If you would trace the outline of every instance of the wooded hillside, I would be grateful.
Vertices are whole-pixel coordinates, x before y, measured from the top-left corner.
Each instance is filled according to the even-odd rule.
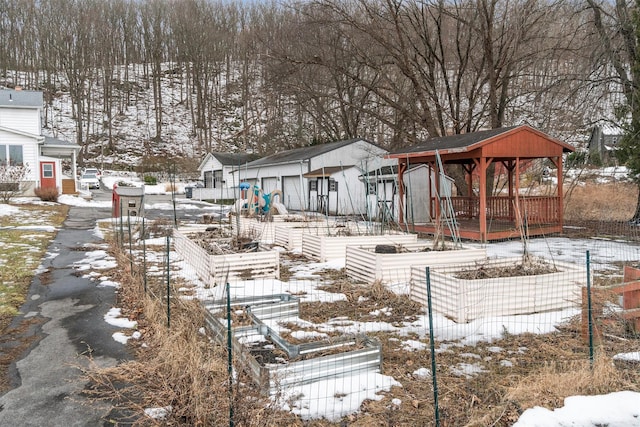
[[[205,151],[253,151],[265,154],[284,149],[359,136],[393,149],[429,137],[525,123],[573,143],[584,140],[592,123],[602,119],[614,120],[615,107],[624,104],[627,91],[624,78],[632,58],[624,52],[635,52],[631,12],[624,1],[613,3],[525,0],[429,1],[377,0],[335,0],[237,3],[208,0],[163,1],[155,0],[0,0],[0,86],[44,90],[47,104],[46,121],[51,133],[82,145],[84,160],[95,161],[101,154],[115,163],[139,162],[141,158],[171,154],[199,158]]]

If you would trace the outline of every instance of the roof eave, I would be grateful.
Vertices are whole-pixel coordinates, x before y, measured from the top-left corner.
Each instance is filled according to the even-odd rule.
[[[237,166],[236,168],[231,171],[233,173],[244,168],[245,169],[258,169],[262,167],[267,167],[279,165],[291,164],[295,164],[308,162],[311,158],[305,158],[307,159],[291,160],[292,161],[277,162],[265,164],[252,165],[248,163],[244,165]]]

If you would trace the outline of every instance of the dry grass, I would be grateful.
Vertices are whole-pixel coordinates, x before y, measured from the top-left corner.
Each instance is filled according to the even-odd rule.
[[[596,358],[592,368],[589,361],[575,361],[564,367],[562,363],[550,362],[537,371],[523,378],[506,392],[505,399],[517,402],[519,406],[525,407],[542,406],[552,409],[563,406],[564,398],[575,395],[589,395],[604,394],[622,389],[637,389],[638,385],[631,382],[629,378],[625,376],[623,371],[617,369],[612,360],[603,354]]]
[[[122,285],[120,295],[124,315],[138,321],[138,329],[142,334],[141,340],[129,340],[136,353],[136,359],[110,368],[93,368],[85,372],[92,386],[86,391],[92,398],[111,401],[125,419],[117,420],[139,426],[167,425],[182,426],[228,425],[230,404],[233,400],[235,425],[266,427],[280,425],[301,425],[290,413],[279,413],[271,409],[268,400],[261,396],[241,372],[237,373],[238,379],[234,386],[239,388],[230,393],[228,386],[227,354],[224,346],[216,345],[212,338],[203,333],[204,309],[198,301],[173,298],[171,306],[170,328],[167,323],[167,310],[163,296],[164,282],[161,277],[148,283],[148,291],[144,294],[140,271],[130,271],[130,264],[125,253],[115,250],[114,254],[121,268],[117,272]],[[154,420],[144,415],[145,408],[172,407],[166,420]],[[173,291],[175,296],[180,283],[176,283]]]
[[[628,221],[634,214],[638,196],[638,190],[637,185],[630,183],[617,183],[599,184],[591,182],[581,186],[576,186],[568,190],[565,199],[564,216],[567,221],[585,220]]]

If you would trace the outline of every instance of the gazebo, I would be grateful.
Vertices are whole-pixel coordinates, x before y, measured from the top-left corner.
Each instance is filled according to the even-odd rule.
[[[573,147],[526,125],[522,125],[430,139],[423,143],[393,152],[386,157],[398,159],[398,174],[400,198],[400,222],[407,221],[403,212],[404,195],[403,174],[410,167],[416,164],[427,164],[435,170],[435,186],[424,183],[424,191],[431,193],[433,188],[440,189],[440,171],[446,164],[460,164],[464,170],[468,191],[466,195],[448,196],[429,193],[432,214],[430,223],[411,224],[413,231],[431,234],[457,235],[463,239],[484,241],[514,238],[524,233],[531,236],[562,232],[563,222],[563,193],[562,189],[563,167],[563,153],[575,151]],[[520,174],[524,165],[535,159],[547,159],[555,166],[557,183],[555,195],[520,195]],[[487,195],[487,170],[492,163],[503,167],[507,179],[506,194]],[[414,182],[413,191],[418,187]]]

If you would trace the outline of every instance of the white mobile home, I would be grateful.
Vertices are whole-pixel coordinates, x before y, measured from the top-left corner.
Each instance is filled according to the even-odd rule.
[[[366,213],[366,205],[364,197],[364,185],[358,178],[362,170],[368,170],[372,165],[393,164],[393,162],[382,158],[388,151],[364,139],[353,139],[325,144],[321,144],[289,150],[274,154],[246,164],[233,170],[239,182],[247,182],[260,186],[265,194],[277,190],[282,191],[284,205],[290,210],[308,211],[328,208],[343,215]],[[327,204],[318,203],[319,190],[325,187],[317,187],[319,181],[327,185],[326,192],[319,195],[327,197]],[[338,191],[332,197],[336,204],[329,204],[330,185]],[[315,182],[316,187],[312,194],[308,182]],[[363,194],[357,201],[359,191]]]

